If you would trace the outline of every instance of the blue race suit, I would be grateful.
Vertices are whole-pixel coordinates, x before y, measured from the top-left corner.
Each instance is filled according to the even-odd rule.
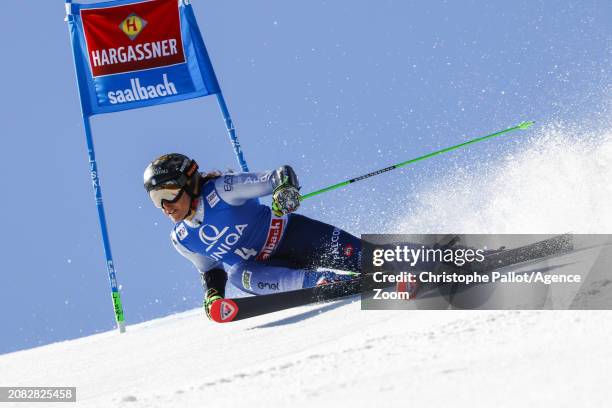
[[[258,202],[257,197],[272,194],[275,186],[271,171],[260,173],[229,173],[203,183],[196,210],[189,218],[176,224],[171,232],[171,240],[177,251],[190,260],[200,272],[203,284],[207,288],[214,287],[223,296],[227,277],[226,269],[230,274],[230,281],[242,290],[257,294],[270,293],[313,286],[320,274],[313,270],[320,267],[360,272],[361,243],[359,239],[333,226],[296,214],[279,217],[273,215],[269,207]]]

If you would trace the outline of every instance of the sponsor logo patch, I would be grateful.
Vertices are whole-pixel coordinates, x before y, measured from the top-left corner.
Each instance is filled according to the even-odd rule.
[[[245,184],[264,183],[268,181],[272,173],[267,173],[260,176],[247,176],[243,181],[244,185]]]
[[[233,190],[233,175],[225,175],[224,178],[224,191],[228,192]]]
[[[178,237],[181,241],[187,237],[188,233],[188,231],[184,224],[182,224],[177,228],[176,232]]]
[[[242,284],[245,289],[251,289],[251,271],[245,270],[242,275]]]
[[[179,8],[176,1],[166,0],[150,0],[138,3],[109,7],[81,9],[80,13],[82,18],[88,58],[93,76],[111,75],[169,66],[184,63],[185,59],[180,24]]]
[[[332,233],[330,245],[331,249],[331,253],[336,256],[340,255],[339,254],[339,245],[340,245],[339,241],[341,230],[336,227],[335,227]]]
[[[153,175],[158,175],[170,173],[168,169],[158,168],[154,168],[153,173]]]
[[[132,13],[124,19],[120,24],[120,29],[133,41],[137,37],[147,24],[147,21],[142,18],[135,13]]]
[[[228,302],[224,301],[222,301],[221,308],[220,307],[221,320],[224,321],[231,317],[235,311],[236,310],[232,304]]]
[[[140,77],[130,78],[130,88],[119,89],[113,90],[107,93],[108,102],[112,105],[158,98],[174,95],[178,94],[175,84],[168,79],[168,76],[165,72],[162,76],[160,83],[159,79],[157,83],[146,86],[140,83]],[[164,173],[168,173],[167,169]]]
[[[227,253],[231,251],[243,235],[244,231],[248,226],[248,224],[243,224],[235,225],[231,231],[229,225],[220,230],[215,225],[205,224],[199,229],[199,236],[202,242],[207,246],[205,249],[211,257],[218,261],[222,260]]]
[[[280,241],[282,234],[285,220],[281,218],[272,218],[267,238],[265,243],[262,249],[256,259],[259,261],[266,260],[269,258]]]
[[[206,198],[211,208],[212,208],[221,201],[215,190],[214,189],[211,193],[206,196]]]
[[[279,290],[279,284],[278,282],[274,283],[266,282],[258,282],[257,286],[258,286],[259,289],[267,289],[277,291]]]

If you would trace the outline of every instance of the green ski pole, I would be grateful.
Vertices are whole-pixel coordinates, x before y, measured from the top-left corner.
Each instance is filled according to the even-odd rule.
[[[531,121],[527,121],[519,124],[519,125],[481,137],[470,140],[466,142],[449,147],[412,159],[369,173],[355,178],[332,185],[324,188],[301,196],[300,200],[304,200],[311,197],[333,190],[337,189],[362,180],[399,168],[433,157],[437,155],[461,148],[472,144],[496,137],[506,133],[520,129],[522,130],[527,129],[532,126],[535,122]]]

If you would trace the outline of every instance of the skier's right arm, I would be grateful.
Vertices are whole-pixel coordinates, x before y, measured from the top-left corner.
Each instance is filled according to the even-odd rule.
[[[199,272],[202,285],[205,291],[204,308],[207,316],[209,317],[209,309],[211,304],[216,300],[223,298],[225,294],[225,288],[227,280],[227,274],[223,267],[222,263],[211,258],[189,250],[182,245],[177,238],[174,229],[171,234],[171,240],[176,250],[195,265]]]
[[[203,273],[201,271],[201,278],[203,285],[206,289],[203,305],[206,315],[210,320],[210,307],[215,300],[224,299],[225,287],[227,280],[227,274],[223,268],[214,268]]]

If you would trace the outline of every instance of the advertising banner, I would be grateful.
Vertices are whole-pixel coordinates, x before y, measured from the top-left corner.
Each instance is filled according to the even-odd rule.
[[[219,93],[219,86],[190,4],[186,1],[170,0],[129,0],[86,4],[68,4],[68,19],[83,113],[87,116],[167,103]]]

